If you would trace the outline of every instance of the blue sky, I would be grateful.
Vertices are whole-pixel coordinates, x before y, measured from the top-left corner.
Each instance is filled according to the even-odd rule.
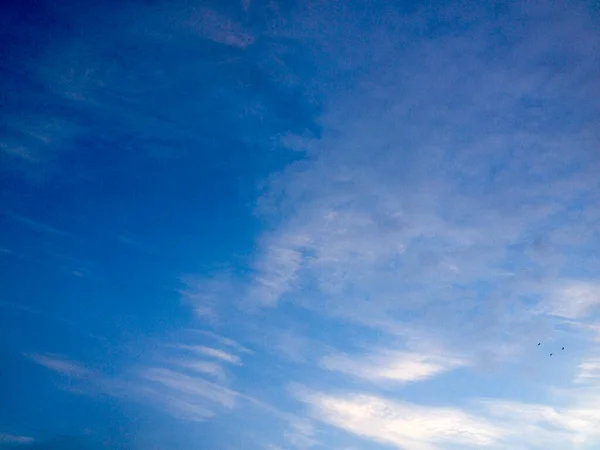
[[[24,1],[2,6],[0,80],[0,449],[256,449],[269,450],[592,449],[600,447],[600,84],[600,15],[596,2],[538,1],[495,2],[277,1],[83,1],[75,2]]]

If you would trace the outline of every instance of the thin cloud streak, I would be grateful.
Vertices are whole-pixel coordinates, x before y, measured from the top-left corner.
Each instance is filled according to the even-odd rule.
[[[215,348],[199,345],[190,345],[180,344],[164,346],[162,352],[137,367],[124,367],[112,374],[89,370],[79,363],[62,356],[51,354],[30,354],[25,356],[34,362],[52,371],[70,377],[69,384],[64,388],[71,393],[95,396],[100,394],[149,406],[182,420],[192,422],[201,422],[222,412],[236,408],[240,401],[261,406],[260,402],[227,387],[233,375],[230,371],[226,372],[220,363],[240,366],[242,362],[240,357]],[[213,359],[212,361],[190,357],[190,353]],[[186,352],[182,356],[182,348]]]
[[[233,408],[235,405],[235,400],[237,393],[214,383],[195,377],[188,376],[168,369],[158,368],[152,368],[145,371],[142,375],[143,378],[160,384],[176,393],[194,397],[200,397],[228,408]]]
[[[32,437],[16,435],[10,434],[0,433],[0,444],[28,444],[34,442],[34,440]]]
[[[578,366],[578,372],[575,378],[574,382],[577,384],[588,384],[592,383],[600,387],[600,356],[596,357],[587,358],[582,362]]]
[[[76,362],[62,357],[60,355],[48,354],[30,354],[26,355],[30,360],[48,369],[68,376],[79,377],[83,377],[89,375],[90,371]]]
[[[372,355],[363,356],[340,354],[328,355],[321,359],[320,365],[327,370],[336,371],[375,382],[387,381],[404,383],[422,381],[437,376],[454,369],[468,365],[468,360],[432,354],[390,351]]]
[[[224,362],[236,365],[241,365],[242,363],[241,358],[238,356],[224,351],[219,349],[214,348],[201,345],[178,345],[177,348],[209,357],[211,357]]]
[[[588,281],[565,281],[551,292],[547,301],[547,313],[569,319],[580,319],[584,318],[600,308],[600,283]]]
[[[192,361],[174,361],[175,364],[190,371],[211,376],[223,381],[226,377],[225,373],[222,367],[215,363],[206,361],[198,360]]]
[[[35,231],[63,237],[72,236],[72,234],[68,232],[61,230],[46,224],[21,215],[11,214],[5,213],[4,215],[10,219],[18,223],[22,224]]]

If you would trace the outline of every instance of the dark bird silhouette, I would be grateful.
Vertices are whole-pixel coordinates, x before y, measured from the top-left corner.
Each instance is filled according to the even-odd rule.
[[[550,357],[551,356],[554,354],[550,353]]]
[[[542,344],[540,343],[536,344],[539,346]]]
[[[561,350],[564,350],[564,348],[563,346]]]

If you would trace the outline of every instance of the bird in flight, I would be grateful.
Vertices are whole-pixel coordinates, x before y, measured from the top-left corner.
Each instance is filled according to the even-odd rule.
[[[550,353],[550,357],[551,356],[554,354]]]
[[[540,343],[536,344],[539,346],[542,344]]]
[[[562,350],[564,350],[564,347],[562,347]]]

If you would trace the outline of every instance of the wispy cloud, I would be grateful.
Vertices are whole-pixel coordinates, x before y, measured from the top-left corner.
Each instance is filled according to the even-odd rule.
[[[210,331],[197,329],[192,329],[191,331],[208,337],[223,345],[231,348],[239,352],[248,354],[253,352],[251,350],[239,344],[239,343],[232,339],[222,336]]]
[[[231,277],[226,274],[221,274],[212,278],[182,277],[183,286],[179,291],[183,301],[189,305],[197,316],[210,323],[214,324],[219,322],[221,311],[223,298],[235,298],[238,294],[236,287],[236,283]]]
[[[600,284],[596,281],[564,281],[549,293],[546,302],[547,312],[551,314],[569,319],[581,319],[592,312],[600,306]]]
[[[168,369],[160,368],[152,368],[145,371],[142,376],[146,379],[161,385],[173,392],[175,398],[180,398],[184,397],[199,398],[213,402],[228,408],[233,408],[235,405],[236,393],[233,391],[211,382],[195,377],[188,376]]]
[[[223,369],[220,365],[213,362],[198,360],[194,360],[190,361],[176,361],[175,363],[179,366],[188,370],[199,373],[204,374],[215,377],[220,380],[223,380],[225,377],[225,373]]]
[[[219,349],[214,348],[201,345],[179,345],[178,348],[209,357],[214,358],[218,360],[232,364],[239,365],[241,364],[241,358],[238,356],[224,351]]]
[[[19,158],[31,162],[36,162],[37,160],[27,149],[21,146],[12,146],[5,143],[0,143],[0,150],[7,155]]]
[[[249,32],[243,29],[242,25],[212,9],[202,7],[198,7],[178,13],[178,17],[181,23],[186,25],[192,31],[197,32],[211,40],[225,45],[243,49],[249,46],[255,41],[255,37]]]
[[[490,422],[465,413],[457,408],[428,407],[402,402],[397,402],[378,397],[365,395],[332,395],[301,390],[297,394],[300,400],[310,405],[315,418],[359,436],[398,448],[408,448],[418,450],[430,450],[443,448],[444,445],[464,445],[476,447],[484,447],[498,442],[503,434],[503,430]]]
[[[594,357],[586,359],[578,365],[578,372],[574,381],[580,384],[596,383],[600,388],[600,357]]]
[[[56,228],[47,224],[21,215],[5,213],[4,215],[16,222],[24,225],[34,231],[45,233],[58,236],[70,236],[70,233]]]
[[[68,376],[77,377],[83,377],[90,374],[89,370],[76,362],[55,354],[39,354],[35,353],[33,354],[25,355],[32,361],[48,369]]]
[[[550,406],[546,404],[536,404],[498,399],[494,400],[482,401],[480,413],[492,421],[503,426],[506,431],[503,441],[512,446],[526,444],[538,448],[560,449],[565,448],[594,448],[597,444],[600,433],[599,428],[600,418],[594,402],[598,400],[597,394],[588,397],[587,401],[583,402],[577,399],[577,392],[573,392],[569,403],[558,406]]]
[[[577,396],[570,396],[570,402],[561,406],[556,406],[498,399],[480,399],[471,402],[467,408],[430,406],[418,405],[365,394],[334,394],[311,391],[304,388],[295,391],[298,398],[309,405],[314,418],[358,436],[398,448],[433,450],[458,445],[469,448],[546,448],[551,449],[574,448],[592,448],[600,435],[599,427],[600,417],[593,403],[597,400],[597,391],[585,401],[577,400]]]
[[[343,373],[376,382],[381,381],[412,382],[424,380],[468,364],[467,360],[456,357],[422,353],[400,352],[387,351],[365,357],[354,355],[340,354],[328,355],[321,360],[321,366],[326,369]]]
[[[151,407],[185,421],[198,422],[228,410],[234,409],[240,402],[261,406],[259,402],[228,387],[234,376],[233,368],[243,365],[241,357],[218,348],[195,344],[173,344],[158,346],[158,354],[148,354],[135,366],[127,364],[110,374],[97,370],[86,369],[83,364],[59,355],[38,353],[26,355],[32,361],[53,371],[71,377],[67,390],[75,394],[94,395],[100,394],[131,401]],[[220,336],[213,333],[183,333],[194,340],[190,342],[198,342],[198,336],[214,340]],[[229,348],[238,343],[230,339]],[[224,365],[233,366],[228,371]],[[239,349],[246,350],[238,344]]]
[[[0,434],[0,444],[28,444],[33,442],[35,440],[31,437],[23,436],[1,433]]]
[[[213,145],[217,142],[230,142],[242,147],[240,157],[246,158],[245,142],[270,139],[271,135],[286,131],[296,116],[292,109],[312,107],[297,91],[288,91],[289,62],[273,56],[270,49],[283,50],[279,42],[266,41],[267,47],[246,55],[261,38],[264,28],[249,19],[240,7],[236,12],[224,4],[206,5],[176,1],[167,5],[141,3],[134,5],[116,4],[107,10],[74,11],[71,18],[83,31],[76,37],[54,27],[45,40],[46,52],[30,52],[27,43],[21,42],[20,55],[15,54],[13,59],[28,70],[28,80],[36,83],[37,89],[21,92],[6,99],[12,113],[4,115],[7,131],[0,141],[0,153],[11,167],[17,166],[32,174],[59,168],[65,154],[77,151],[79,139],[92,139],[100,143],[113,146],[120,155],[127,154],[137,145],[122,137],[130,136],[145,149],[136,159],[178,157],[197,145]],[[25,19],[7,28],[7,35],[16,36],[25,28],[37,33],[46,32]],[[117,48],[125,58],[106,58],[107,54]],[[189,86],[195,85],[199,78],[205,79],[190,96]],[[168,64],[156,59],[156,55],[170,55]],[[10,79],[10,86],[17,91],[20,81]],[[199,127],[193,117],[204,117],[203,127]],[[49,108],[42,110],[36,106],[41,99]],[[138,45],[147,48],[147,52],[140,53],[134,50]],[[178,98],[176,108],[166,98]],[[200,59],[188,58],[191,54],[204,55]],[[263,61],[256,65],[252,60],[256,56]],[[102,31],[104,39],[95,38]],[[53,111],[51,119],[45,111]]]
[[[35,114],[20,116],[18,107],[16,113],[6,120],[8,126],[8,132],[3,134],[0,144],[0,152],[14,158],[19,162],[37,166],[51,163],[62,150],[63,148],[68,147],[79,130],[77,126],[68,120],[49,118],[43,118]]]
[[[158,389],[154,389],[147,386],[142,386],[138,392],[144,398],[141,402],[150,404],[168,413],[174,417],[187,422],[201,422],[216,415],[214,409],[207,405],[205,399],[201,399],[198,403],[197,398],[188,398],[188,396],[181,396],[179,392],[172,394],[166,393]]]
[[[289,246],[290,242],[286,240],[284,246],[279,246],[275,243],[266,248],[265,254],[257,261],[255,268],[257,274],[252,283],[247,294],[250,300],[261,305],[270,306],[274,306],[284,294],[294,287],[294,284],[298,277],[298,273],[302,266],[303,258],[301,251],[296,245]],[[296,243],[298,237],[292,237],[292,242]],[[299,241],[304,241],[300,237]]]
[[[0,306],[18,310],[32,314],[41,315],[45,314],[44,313],[44,312],[37,308],[27,305],[11,302],[4,301],[0,301]]]
[[[316,432],[315,427],[309,420],[303,419],[300,419],[291,421],[289,430],[284,433],[284,437],[289,444],[294,448],[300,450],[313,448],[321,443],[316,438]]]
[[[284,299],[297,306],[344,320],[398,333],[417,328],[455,346],[467,346],[475,353],[491,355],[500,348],[518,347],[525,337],[533,340],[543,327],[537,307],[567,293],[573,299],[552,305],[558,314],[578,317],[592,311],[596,298],[592,285],[571,286],[569,291],[549,292],[547,284],[567,286],[566,268],[575,264],[589,273],[599,265],[586,249],[598,243],[591,230],[596,222],[593,205],[580,200],[598,194],[596,146],[598,137],[591,120],[584,118],[567,126],[560,118],[566,109],[576,111],[580,105],[574,101],[563,103],[569,92],[594,91],[593,72],[579,49],[558,45],[568,30],[596,43],[588,17],[577,12],[564,13],[560,6],[548,12],[562,25],[548,38],[557,44],[556,51],[575,59],[580,71],[553,79],[556,89],[549,89],[545,81],[554,72],[543,63],[548,46],[528,35],[518,39],[493,62],[480,59],[490,45],[490,28],[507,24],[479,21],[457,34],[428,38],[408,47],[392,44],[378,47],[372,67],[358,50],[350,53],[361,70],[352,95],[331,96],[325,110],[323,136],[312,141],[305,160],[272,177],[270,188],[259,203],[258,213],[276,217],[277,226],[261,235],[255,258],[255,276],[240,296],[274,308]],[[515,5],[513,14],[531,21],[531,26],[543,31],[546,24],[524,5]],[[523,106],[535,100],[554,107],[541,118],[533,107]],[[427,12],[418,12],[414,24],[426,19]],[[371,38],[377,43],[381,37],[374,30]],[[310,27],[308,17],[300,25]],[[473,14],[485,16],[483,9]]]
[[[572,399],[560,405],[536,392],[540,402],[513,402],[513,410],[529,411],[531,422],[500,417],[502,399],[492,400],[494,414],[468,388],[451,397],[457,402],[451,407],[400,402],[380,387],[383,381],[425,383],[439,390],[447,373],[462,367],[466,378],[478,379],[474,369],[492,361],[497,372],[521,365],[542,336],[560,336],[565,319],[589,323],[600,298],[594,278],[600,266],[590,250],[600,244],[594,232],[598,219],[596,204],[600,190],[598,179],[596,80],[599,71],[586,63],[587,54],[597,54],[600,45],[588,14],[562,3],[543,11],[522,2],[510,7],[511,21],[481,8],[467,18],[451,8],[443,11],[465,26],[455,33],[425,37],[410,45],[386,31],[364,30],[347,14],[347,32],[344,52],[338,44],[339,30],[334,24],[318,37],[320,48],[354,76],[351,91],[329,96],[324,107],[322,136],[318,139],[290,140],[290,146],[303,148],[306,159],[273,176],[256,210],[275,224],[258,238],[251,280],[239,287],[240,299],[276,309],[282,316],[289,304],[344,326],[366,326],[378,333],[414,342],[419,340],[444,342],[445,352],[346,350],[320,357],[320,367],[330,372],[357,377],[377,395],[339,394],[335,381],[329,390],[300,394],[319,420],[370,440],[402,448],[429,449],[462,446],[504,448],[565,448],[583,438],[594,443],[594,420],[587,409]],[[300,18],[295,33],[311,35],[324,16],[336,23],[325,7]],[[389,19],[407,34],[428,22],[428,12],[420,11],[413,16]],[[517,16],[548,39],[544,42],[511,26]],[[482,57],[497,48],[496,29],[511,43],[489,59]],[[592,359],[580,366],[580,377],[592,377],[596,369]],[[563,39],[576,36],[590,44],[582,51]],[[560,383],[559,375],[543,374],[544,384]],[[572,72],[559,69],[558,59],[571,60]],[[582,427],[548,419],[555,413]],[[521,373],[513,373],[509,385],[522,383]],[[590,115],[578,114],[583,104]],[[565,114],[577,119],[566,124]]]

